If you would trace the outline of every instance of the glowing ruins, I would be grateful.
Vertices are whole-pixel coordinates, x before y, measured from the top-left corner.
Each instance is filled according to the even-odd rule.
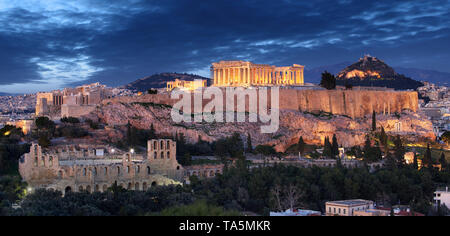
[[[279,67],[263,64],[255,64],[251,62],[241,61],[221,61],[217,63],[212,63],[211,72],[211,78],[213,78],[213,86],[260,86],[283,85],[304,85],[304,66],[295,64],[293,66]]]

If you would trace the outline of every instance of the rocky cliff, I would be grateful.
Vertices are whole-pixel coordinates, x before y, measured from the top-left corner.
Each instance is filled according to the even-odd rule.
[[[424,85],[422,83],[414,80],[398,73],[384,62],[378,58],[366,55],[357,62],[347,67],[336,75],[337,84],[341,85],[350,84],[356,86],[366,86],[385,87],[397,89],[401,90],[410,89],[414,90]]]
[[[250,133],[254,145],[263,144],[273,144],[279,152],[287,149],[290,145],[296,143],[301,135],[309,143],[321,144],[326,136],[337,135],[339,143],[346,147],[363,144],[365,136],[371,126],[371,116],[360,117],[353,119],[348,116],[334,115],[327,113],[319,113],[315,114],[295,109],[281,109],[280,114],[280,127],[277,133],[271,134],[260,134],[261,123],[174,123],[170,117],[171,107],[168,97],[151,95],[137,97],[126,97],[107,100],[93,112],[89,115],[91,119],[98,119],[111,126],[125,126],[129,121],[133,126],[143,129],[149,129],[152,124],[158,132],[172,135],[176,133],[184,133],[188,141],[195,143],[200,135],[204,141],[210,142],[220,138],[230,136],[234,132],[238,132],[244,135]],[[405,110],[396,116],[379,114],[377,118],[379,126],[383,126],[388,133],[404,135],[410,138],[433,138],[431,122],[422,115],[409,110]],[[306,96],[312,100],[311,106],[319,106],[320,102]],[[113,134],[108,138],[112,139],[121,139],[120,135]],[[401,123],[401,130],[397,131],[398,123]],[[295,104],[284,104],[296,108]],[[100,139],[109,137],[105,133]],[[372,103],[363,99],[362,102]],[[369,111],[373,109],[365,109]]]

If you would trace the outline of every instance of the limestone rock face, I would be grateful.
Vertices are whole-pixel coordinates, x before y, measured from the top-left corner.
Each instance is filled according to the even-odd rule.
[[[307,143],[316,144],[322,144],[326,136],[331,137],[336,134],[339,143],[345,147],[363,144],[367,133],[371,127],[371,116],[362,113],[360,118],[353,119],[347,116],[333,115],[328,113],[314,114],[293,109],[281,109],[280,114],[280,124],[278,132],[271,134],[261,134],[260,129],[262,123],[252,123],[248,122],[238,123],[174,123],[171,118],[171,107],[168,102],[160,97],[158,101],[154,97],[128,98],[107,100],[88,116],[92,119],[99,119],[110,126],[125,126],[128,122],[139,129],[149,129],[153,125],[157,132],[172,135],[183,132],[188,142],[197,142],[199,136],[205,141],[211,142],[221,138],[231,136],[235,131],[243,135],[251,134],[253,145],[264,144],[272,144],[279,151],[284,151],[291,145],[296,143],[301,135]],[[410,138],[433,138],[432,124],[424,115],[410,111],[404,111],[400,116],[377,114],[378,127],[383,126],[387,133],[403,135]],[[326,107],[326,102],[320,106],[320,96],[311,95],[308,99],[319,99],[310,105]],[[113,134],[109,136],[112,140],[123,138],[112,130]],[[363,106],[358,108],[370,112],[372,107],[369,102],[366,108]],[[99,138],[103,138],[108,136],[108,131],[104,131]],[[406,93],[404,102],[408,103],[409,98]],[[332,111],[338,111],[332,106]],[[410,106],[414,108],[412,101]],[[154,103],[159,101],[164,103]]]

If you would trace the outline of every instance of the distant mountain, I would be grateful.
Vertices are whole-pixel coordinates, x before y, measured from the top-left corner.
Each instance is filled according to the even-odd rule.
[[[15,96],[18,94],[6,93],[0,92],[0,96]]]
[[[402,74],[408,77],[417,81],[424,81],[434,83],[436,84],[449,86],[450,80],[450,73],[442,72],[431,70],[420,69],[414,68],[394,67],[394,69],[397,73]],[[311,69],[305,68],[305,81],[313,83],[320,83],[321,78],[321,74],[325,71],[329,72],[336,75],[345,68],[352,63],[350,62],[345,62],[341,63],[316,67]]]
[[[188,81],[199,80],[207,80],[209,85],[211,79],[200,76],[191,74],[173,73],[162,73],[160,74],[155,74],[138,80],[121,87],[128,89],[136,91],[141,92],[147,91],[148,89],[155,88],[165,88],[168,81],[173,81],[176,79],[184,80]]]
[[[450,73],[436,71],[430,70],[418,69],[414,68],[410,68],[396,67],[396,71],[408,77],[421,81],[425,81],[441,85],[449,86],[450,78]]]

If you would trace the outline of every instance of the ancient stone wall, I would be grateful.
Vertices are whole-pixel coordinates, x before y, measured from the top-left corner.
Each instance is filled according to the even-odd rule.
[[[404,110],[408,110],[416,113],[418,109],[418,94],[414,91],[384,91],[362,90],[327,90],[307,89],[281,88],[279,96],[279,106],[281,110],[291,110],[316,113],[319,112],[324,112],[336,115],[344,115],[353,118],[360,118],[369,115],[374,111],[379,114],[389,114],[400,113]],[[112,101],[125,103],[140,102],[149,102],[157,104],[173,105],[176,101],[171,99],[168,93],[164,94],[148,95],[137,97],[121,97],[103,101],[104,104]],[[231,110],[226,105],[226,88],[222,88],[224,109]],[[203,106],[209,103],[211,99],[207,100],[203,100]],[[248,111],[248,102],[247,100],[245,110]],[[235,109],[236,111],[237,102],[235,102]],[[271,101],[269,93],[268,100]],[[194,100],[192,95],[192,105]],[[191,109],[193,112],[193,105]]]
[[[33,144],[30,148],[30,152],[24,155],[19,162],[19,171],[23,179],[34,189],[42,188],[58,190],[64,193],[71,191],[77,192],[82,191],[92,192],[97,191],[103,192],[115,183],[118,185],[131,190],[146,190],[152,186],[159,185],[180,184],[184,177],[184,169],[180,166],[176,160],[176,144],[173,142],[172,154],[169,155],[172,165],[167,165],[162,167],[157,165],[144,155],[135,154],[132,152],[123,153],[118,150],[110,152],[114,153],[105,154],[103,149],[82,149],[72,148],[66,149],[44,150],[37,144]]]

